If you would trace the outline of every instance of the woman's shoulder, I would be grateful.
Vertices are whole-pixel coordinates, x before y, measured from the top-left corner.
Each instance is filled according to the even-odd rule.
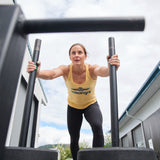
[[[97,64],[91,65],[92,64],[88,64],[88,68],[90,75],[92,78],[92,79],[96,80],[97,78],[97,77],[94,73],[95,69],[99,66]]]
[[[88,64],[88,67],[90,71],[95,71],[93,70],[99,66],[96,64],[90,65],[92,64]]]
[[[69,72],[70,65],[60,65],[59,68],[63,70],[63,72]]]
[[[61,65],[58,67],[62,70],[64,79],[67,79],[69,73],[70,65]]]

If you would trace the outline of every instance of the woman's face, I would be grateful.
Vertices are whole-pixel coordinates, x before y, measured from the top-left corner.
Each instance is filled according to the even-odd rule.
[[[84,62],[87,57],[87,56],[84,51],[82,47],[80,45],[76,45],[72,47],[70,51],[70,60],[71,60],[73,64],[84,64]]]

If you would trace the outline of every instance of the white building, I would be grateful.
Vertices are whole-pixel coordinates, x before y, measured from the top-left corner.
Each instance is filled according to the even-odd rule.
[[[144,147],[151,148],[158,152],[160,152],[160,61],[156,66],[153,71],[143,85],[134,98],[130,103],[124,112],[119,119],[119,126],[120,138],[121,146],[126,147]]]

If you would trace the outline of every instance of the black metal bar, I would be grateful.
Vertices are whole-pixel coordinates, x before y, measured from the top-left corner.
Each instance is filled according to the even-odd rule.
[[[14,102],[18,84],[20,79],[21,68],[23,60],[25,48],[26,48],[27,37],[22,35],[16,28],[16,26],[20,16],[22,16],[22,12],[20,8],[13,5],[11,6],[2,6],[4,5],[0,6],[0,160],[3,160],[4,150],[10,119],[12,112]]]
[[[27,93],[25,103],[23,118],[21,130],[20,140],[19,142],[19,146],[24,147],[26,147],[27,142],[27,138],[29,125],[30,115],[32,103],[34,89],[36,76],[36,71],[38,70],[34,70],[34,71],[30,73],[28,85],[27,89]],[[37,39],[36,39],[35,43],[33,56],[32,61],[36,64],[38,60],[39,56],[40,48],[41,44],[41,40]]]
[[[33,124],[32,129],[31,142],[30,146],[34,148],[35,144],[36,132],[37,123],[38,111],[38,104],[40,103],[34,96],[34,113]]]
[[[40,33],[59,32],[82,32],[101,31],[143,31],[145,26],[145,21],[143,17],[129,17],[127,18],[76,18],[55,19],[50,19],[30,20],[26,20],[22,22],[22,26],[21,26],[24,33],[28,34],[31,33]]]
[[[111,109],[111,133],[112,143],[112,147],[118,147],[119,145],[119,131],[118,114],[118,105],[117,88],[117,81],[116,70],[116,66],[110,65],[109,64],[110,76],[110,93]],[[109,40],[109,56],[112,57],[115,53],[115,41],[113,37],[110,37]]]

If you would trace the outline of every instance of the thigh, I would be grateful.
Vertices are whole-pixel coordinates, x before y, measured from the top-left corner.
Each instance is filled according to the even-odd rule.
[[[84,115],[86,119],[92,127],[94,124],[95,126],[99,125],[97,126],[102,126],[102,120],[103,122],[102,114],[100,110],[99,106],[97,102],[95,102],[95,103],[91,105],[87,108],[86,109],[84,112]]]
[[[68,105],[67,116],[67,123],[69,132],[71,136],[78,136],[79,134],[82,122],[82,114],[81,110],[76,109],[69,106]]]

